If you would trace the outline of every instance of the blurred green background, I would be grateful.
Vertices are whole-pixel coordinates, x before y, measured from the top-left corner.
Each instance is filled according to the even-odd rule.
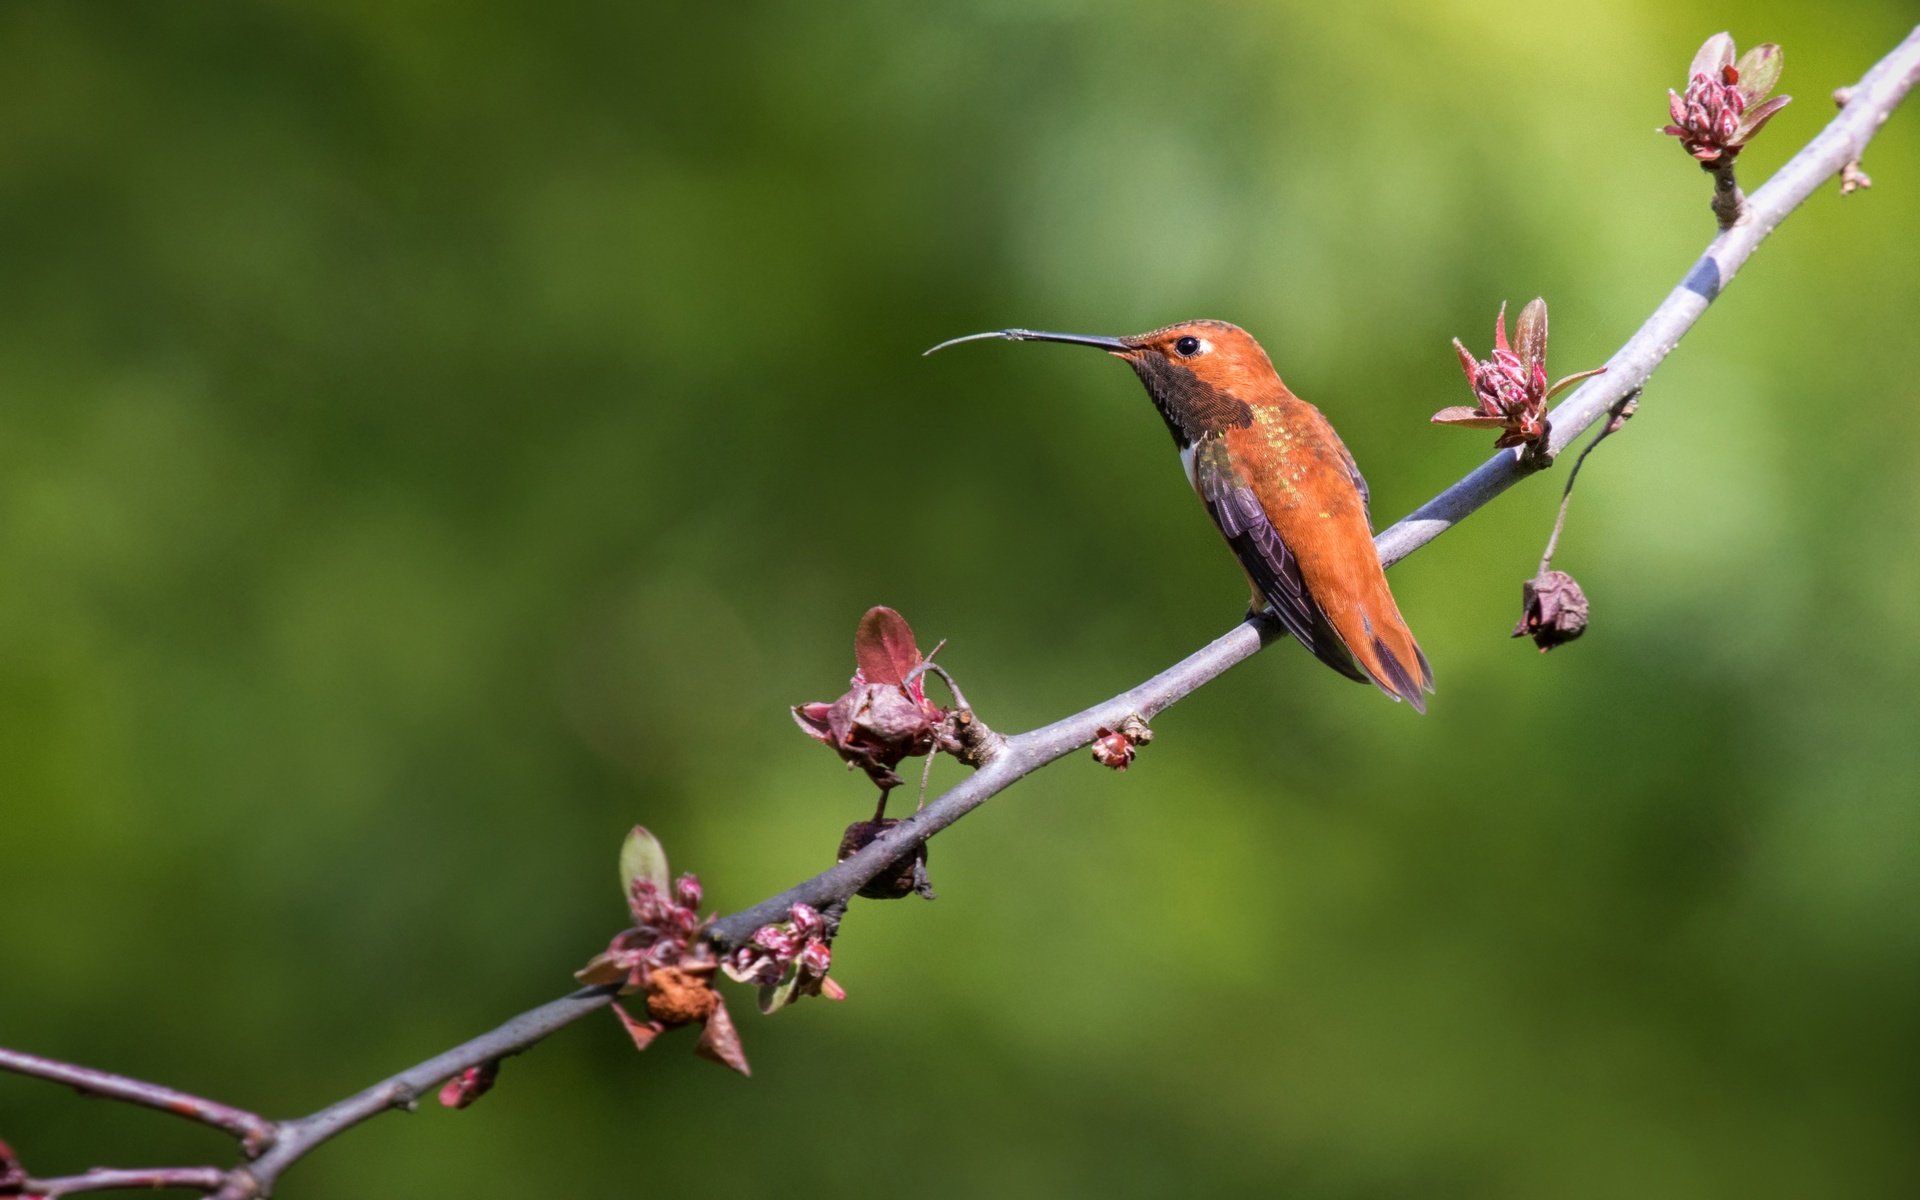
[[[858,613],[880,601],[906,612],[997,727],[1028,728],[1131,685],[1234,623],[1244,594],[1130,373],[1087,352],[987,344],[923,361],[935,340],[1013,324],[1119,334],[1199,315],[1243,322],[1353,447],[1384,524],[1487,457],[1490,436],[1428,427],[1430,412],[1468,398],[1447,339],[1485,348],[1501,300],[1550,299],[1556,374],[1602,362],[1677,281],[1712,232],[1708,182],[1656,128],[1694,50],[1731,12],[1701,3],[1308,5],[990,0],[949,5],[5,5],[0,33],[0,1042],[154,1078],[287,1117],[313,1109],[555,994],[624,920],[612,869],[621,834],[641,820],[729,911],[821,868],[871,789],[794,730],[784,706],[842,689]],[[1894,1196],[1920,1189],[1920,751],[1913,682],[1920,665],[1919,111],[1904,111],[1870,150],[1871,193],[1822,192],[1785,225],[1656,377],[1638,419],[1586,471],[1558,563],[1585,581],[1596,621],[1585,641],[1545,659],[1506,636],[1551,520],[1559,474],[1518,490],[1393,573],[1440,683],[1424,720],[1281,645],[1165,715],[1137,768],[1117,777],[1075,757],[1003,796],[933,847],[938,903],[857,904],[834,961],[851,998],[760,1019],[737,992],[754,1080],[693,1059],[687,1033],[636,1057],[611,1018],[587,1021],[516,1061],[477,1108],[376,1121],[293,1170],[281,1196],[773,1193],[800,1195]],[[1828,99],[1908,32],[1912,3],[1741,5],[1734,37],[1784,43],[1791,105],[1741,161],[1752,187],[1829,118]],[[0,1076],[0,1131],[38,1171],[231,1159],[213,1133]]]

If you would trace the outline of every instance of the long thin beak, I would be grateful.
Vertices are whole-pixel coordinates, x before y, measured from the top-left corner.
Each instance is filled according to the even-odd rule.
[[[1120,339],[1085,335],[1016,329],[1006,329],[958,337],[939,344],[924,352],[924,356],[961,343],[990,339],[1000,339],[1022,341],[1046,341],[1089,346],[1118,354],[1126,354],[1134,351],[1135,347]]]

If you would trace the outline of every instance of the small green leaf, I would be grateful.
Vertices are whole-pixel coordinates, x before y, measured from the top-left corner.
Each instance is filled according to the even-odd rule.
[[[797,969],[789,968],[788,972],[779,982],[761,987],[758,994],[759,1009],[763,1015],[771,1015],[795,1000],[797,996],[799,973]]]
[[[1766,43],[1752,48],[1740,58],[1736,68],[1738,75],[1736,87],[1749,107],[1769,94],[1777,83],[1783,67],[1783,55],[1779,45]]]
[[[623,894],[630,895],[635,881],[644,879],[652,883],[661,896],[669,894],[670,876],[667,858],[663,846],[645,827],[636,825],[625,840],[619,856],[619,868]]]

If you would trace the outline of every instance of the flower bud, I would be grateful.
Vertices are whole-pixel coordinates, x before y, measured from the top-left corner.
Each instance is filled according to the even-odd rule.
[[[1581,636],[1588,623],[1588,602],[1577,582],[1567,573],[1551,569],[1523,584],[1523,617],[1513,631],[1512,637],[1531,637],[1542,653]]]

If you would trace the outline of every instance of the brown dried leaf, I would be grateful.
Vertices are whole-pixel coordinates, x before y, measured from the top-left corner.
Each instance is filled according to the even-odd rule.
[[[737,1030],[723,1001],[718,1004],[706,1022],[702,1035],[695,1049],[696,1054],[722,1064],[749,1078],[752,1074]]]
[[[1476,428],[1492,428],[1504,426],[1507,422],[1503,417],[1487,415],[1475,406],[1452,406],[1434,414],[1430,419],[1431,423],[1447,425],[1458,425]]]
[[[612,951],[607,951],[593,957],[583,968],[575,972],[575,977],[579,982],[591,986],[623,982],[628,978],[630,968],[622,961],[623,957]]]
[[[656,1023],[639,1021],[627,1012],[625,1008],[616,1002],[611,1007],[631,1038],[637,1050],[644,1051],[648,1046],[664,1029]]]

